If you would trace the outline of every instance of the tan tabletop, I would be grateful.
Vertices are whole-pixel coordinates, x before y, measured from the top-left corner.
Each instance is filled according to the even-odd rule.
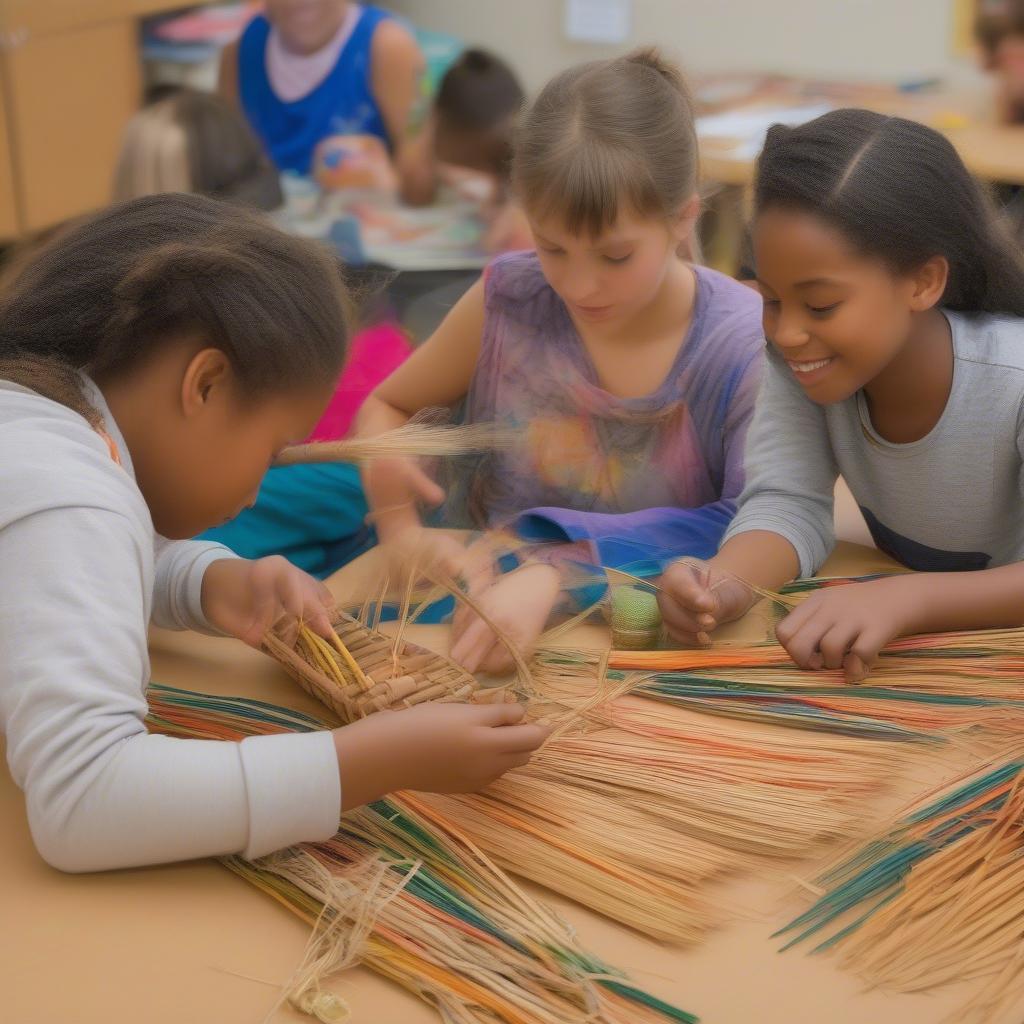
[[[5,1024],[260,1024],[277,998],[277,988],[298,964],[309,929],[290,913],[212,861],[92,875],[68,876],[47,867],[33,851],[21,795],[6,772],[0,772],[0,862],[4,866],[0,910],[0,1020]],[[609,962],[631,972],[637,984],[696,1013],[708,1024],[936,1024],[974,989],[948,990],[932,996],[897,996],[861,991],[856,979],[838,970],[835,960],[793,952],[779,956],[769,934],[792,914],[791,886],[781,879],[737,880],[726,893],[742,910],[741,918],[722,927],[700,948],[683,950],[661,946],[548,893],[544,896],[577,930],[584,944]],[[242,694],[314,712],[316,707],[269,660],[237,643],[189,634],[153,634],[153,679],[166,684],[215,693]],[[361,967],[342,976],[334,985],[355,1010],[354,1024],[416,1024],[439,1021],[433,1010]],[[826,569],[834,573],[872,572],[884,559],[876,552],[844,545]],[[376,572],[373,551],[335,576],[331,586],[340,598]],[[439,626],[409,630],[418,642],[443,645],[446,631]],[[280,1021],[310,1020],[286,1008],[272,1019]],[[1019,1012],[992,1024],[1020,1024]]]
[[[1019,185],[1024,183],[1024,126],[1007,126],[992,124],[977,124],[945,129],[944,133],[957,149],[969,170],[977,177],[986,181]],[[702,175],[705,180],[729,185],[746,186],[752,184],[754,172],[754,161],[748,158],[730,156],[729,145],[708,141],[702,143],[701,161]]]
[[[977,99],[944,92],[902,93],[866,87],[862,96],[854,90],[848,95],[839,97],[826,94],[819,97],[799,89],[800,81],[794,80],[789,86],[763,97],[744,100],[715,111],[751,111],[813,105],[819,102],[833,106],[858,106],[876,110],[882,113],[921,121],[943,132],[955,146],[968,169],[980,179],[998,183],[1024,184],[1024,126],[1000,124],[978,118]],[[749,155],[735,153],[735,140],[702,137],[700,142],[702,175],[705,180],[745,187],[753,182],[754,161]]]

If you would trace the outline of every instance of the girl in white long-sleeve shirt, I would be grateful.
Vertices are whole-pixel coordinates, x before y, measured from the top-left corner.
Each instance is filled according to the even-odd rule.
[[[345,295],[336,263],[313,244],[280,233],[253,215],[195,196],[163,195],[116,206],[71,229],[35,258],[0,298],[0,718],[13,777],[26,793],[30,826],[41,856],[61,870],[86,871],[237,852],[252,858],[296,842],[328,838],[336,831],[340,812],[397,788],[460,790],[476,788],[529,757],[545,731],[518,722],[523,711],[514,705],[424,707],[373,717],[331,732],[249,738],[238,744],[151,736],[145,731],[148,623],[228,634],[257,646],[266,630],[286,616],[300,617],[319,632],[328,631],[330,596],[324,587],[281,559],[241,560],[217,545],[180,540],[231,517],[254,500],[262,475],[280,448],[307,435],[330,397],[346,348]]]

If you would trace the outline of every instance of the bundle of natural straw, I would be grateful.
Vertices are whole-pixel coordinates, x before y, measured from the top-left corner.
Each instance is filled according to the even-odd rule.
[[[932,743],[941,742],[949,735],[978,729],[990,734],[1018,732],[1024,727],[1024,707],[1018,698],[1003,699],[964,692],[934,693],[922,681],[922,689],[880,686],[853,687],[838,685],[814,685],[813,681],[775,683],[770,670],[746,674],[732,673],[724,675],[661,673],[648,679],[636,691],[644,696],[704,712],[821,731],[873,738]]]
[[[1024,800],[1024,761],[1016,759],[971,772],[914,803],[889,829],[825,872],[817,881],[825,890],[815,904],[778,934],[796,933],[785,949],[815,936],[825,936],[815,951],[838,947],[844,951],[844,963],[873,985],[910,992],[927,990],[939,985],[984,977],[990,982],[972,1003],[953,1018],[960,1024],[990,1022],[1024,998]]]
[[[861,815],[863,794],[883,786],[894,768],[889,751],[836,749],[826,757],[816,738],[783,751],[772,734],[732,724],[699,720],[682,709],[624,698],[633,678],[609,686],[600,655],[592,663],[536,664],[520,669],[520,692],[529,696],[532,712],[555,722],[555,732],[531,764],[483,794],[461,798],[423,798],[457,820],[484,852],[506,868],[664,941],[691,942],[707,930],[715,916],[696,888],[697,881],[803,853],[832,838],[845,837]],[[407,586],[402,611],[403,619],[411,615]],[[604,848],[595,834],[600,828],[610,844]],[[631,807],[633,815],[619,815],[621,806]],[[325,686],[310,691],[324,699]]]
[[[307,844],[251,864],[230,857],[225,864],[317,926],[308,954],[286,993],[294,1004],[326,1021],[343,1019],[337,998],[321,990],[327,972],[360,960],[435,1006],[444,1020],[456,1024],[652,1024],[658,1021],[694,1022],[695,1018],[633,987],[626,978],[586,953],[553,914],[518,888],[453,825],[434,809],[409,795],[393,797],[345,815],[336,837],[325,843]],[[317,719],[258,701],[214,697],[152,685],[150,691],[150,729],[172,735],[237,740],[247,735],[323,728]]]
[[[658,940],[684,945],[701,940],[715,919],[711,906],[697,886],[735,866],[736,858],[702,840],[693,838],[652,814],[623,801],[612,801],[570,783],[525,777],[519,771],[478,794],[464,796],[424,795],[421,800],[456,822],[469,838],[500,866]]]
[[[892,678],[908,674],[917,677],[934,672],[943,672],[958,677],[1019,679],[1024,669],[1024,629],[1014,628],[964,632],[952,632],[903,637],[893,640],[884,650],[873,674],[884,671]],[[610,667],[647,671],[687,671],[750,668],[789,668],[793,678],[810,678],[806,673],[799,673],[785,649],[774,640],[750,644],[721,643],[708,648],[646,651],[613,651],[609,661]],[[815,673],[819,678],[842,679],[842,671]]]
[[[361,462],[381,458],[454,456],[481,451],[511,447],[515,440],[515,434],[492,423],[483,423],[463,425],[432,425],[419,422],[413,422],[375,437],[364,438],[360,437],[290,446],[282,451],[274,461],[275,467],[302,463],[333,462]]]
[[[1018,733],[1024,726],[1024,630],[997,630],[974,633],[954,633],[902,638],[886,649],[865,685],[847,686],[840,671],[799,671],[783,648],[771,643],[680,651],[612,651],[607,662],[622,671],[643,671],[645,675],[636,690],[644,696],[701,711],[799,727],[883,739],[936,741],[951,733],[980,728],[989,733]]]
[[[534,664],[535,700],[563,720],[587,723],[585,728],[561,729],[530,762],[480,794],[462,797],[423,797],[460,823],[480,847],[504,867],[660,940],[686,943],[702,936],[718,915],[700,884],[738,869],[770,865],[779,858],[799,854],[834,836],[847,836],[861,814],[863,797],[882,788],[896,767],[891,752],[880,745],[809,735],[797,739],[774,730],[722,722],[626,695],[632,679],[612,684],[600,673],[600,656],[585,665],[581,659]]]

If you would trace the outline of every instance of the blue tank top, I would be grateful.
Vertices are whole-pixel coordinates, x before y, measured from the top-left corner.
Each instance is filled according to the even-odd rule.
[[[377,26],[392,15],[372,6],[364,5],[355,28],[344,46],[334,67],[324,80],[308,94],[293,102],[283,102],[272,89],[266,69],[266,50],[271,27],[264,15],[257,15],[247,26],[240,40],[238,66],[240,99],[248,120],[280,170],[308,174],[314,149],[321,140],[334,134],[366,134],[378,136],[390,146],[387,130],[371,89],[371,42]]]

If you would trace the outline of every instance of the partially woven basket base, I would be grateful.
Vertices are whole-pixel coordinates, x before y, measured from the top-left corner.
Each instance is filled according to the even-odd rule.
[[[293,647],[274,634],[267,634],[263,648],[288,671],[304,689],[334,711],[342,722],[350,722],[380,710],[410,707],[427,701],[489,703],[504,700],[504,689],[500,687],[482,687],[473,675],[447,658],[407,641],[400,642],[396,650],[394,639],[368,627],[343,612],[338,612],[332,623],[339,642],[337,647],[303,627]],[[341,650],[342,645],[358,668],[356,672]]]

